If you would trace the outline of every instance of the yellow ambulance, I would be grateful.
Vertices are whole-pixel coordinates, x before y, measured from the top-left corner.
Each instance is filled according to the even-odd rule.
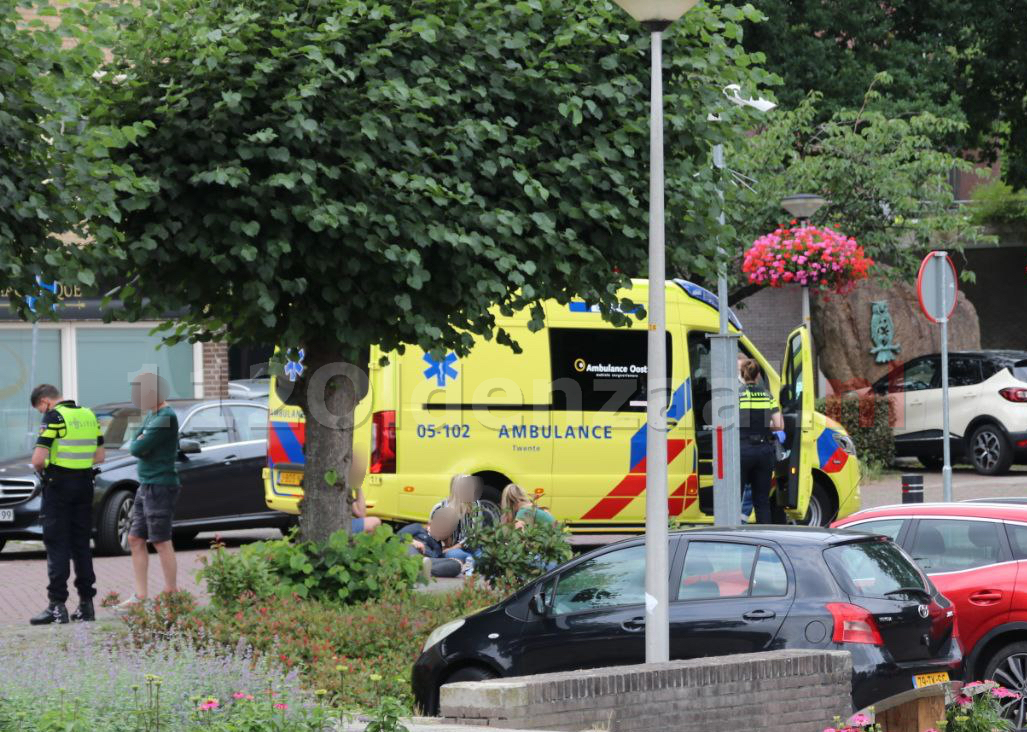
[[[521,352],[480,338],[466,358],[449,352],[438,358],[417,348],[390,354],[387,365],[379,365],[381,353],[372,350],[368,394],[358,407],[356,441],[369,447],[371,458],[365,491],[372,514],[394,522],[425,521],[432,507],[448,494],[450,476],[460,473],[481,476],[485,487],[483,499],[498,503],[501,488],[513,481],[538,497],[539,503],[576,532],[612,533],[643,530],[645,517],[647,322],[633,319],[630,327],[613,327],[587,302],[556,303],[545,303],[545,328],[529,332],[527,312],[496,319],[521,347]],[[710,428],[711,374],[709,335],[718,329],[717,297],[693,283],[679,280],[666,284],[668,367],[671,383],[668,410],[668,489],[670,514],[686,523],[710,523],[713,517],[713,433]],[[772,393],[780,394],[791,450],[778,469],[779,501],[793,520],[822,525],[860,509],[859,468],[852,440],[839,424],[814,411],[813,370],[808,331],[799,327],[788,338],[781,377],[743,334],[739,348],[760,363]],[[302,493],[304,424],[301,411],[281,399],[303,368],[302,352],[271,388],[268,463],[264,473],[267,506],[296,514]],[[619,295],[639,304],[648,301],[648,281],[639,280]],[[732,328],[742,330],[732,313]]]

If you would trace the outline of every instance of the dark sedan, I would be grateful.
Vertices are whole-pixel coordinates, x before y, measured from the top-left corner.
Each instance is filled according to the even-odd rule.
[[[190,539],[201,531],[262,527],[286,528],[292,524],[294,517],[266,509],[261,471],[266,464],[267,405],[255,400],[173,400],[168,403],[177,413],[180,426],[179,473],[182,487],[173,525],[177,539]],[[106,457],[97,474],[94,509],[96,550],[105,553],[127,553],[127,532],[138,481],[135,467],[136,459],[129,454],[126,446],[141,426],[142,416],[138,408],[128,403],[102,405],[95,410],[104,433]],[[41,539],[40,511],[42,506],[35,477],[26,456],[0,463],[0,549],[8,539]]]
[[[670,534],[671,658],[682,659],[790,648],[849,650],[853,657],[853,704],[859,709],[899,692],[958,676],[962,658],[952,605],[896,544],[881,536],[821,528],[756,526],[748,528],[697,529]],[[645,539],[636,538],[585,554],[534,582],[496,606],[435,629],[413,669],[413,691],[425,713],[438,714],[438,689],[445,683],[639,663],[644,661],[645,597]]]

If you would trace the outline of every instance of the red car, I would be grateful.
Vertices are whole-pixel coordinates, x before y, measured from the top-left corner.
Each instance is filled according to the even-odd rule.
[[[965,679],[992,679],[1020,693],[1020,699],[1009,701],[1004,709],[1015,729],[1027,728],[1027,505],[971,502],[893,505],[864,510],[836,522],[831,526],[887,535],[902,546],[929,576],[933,583],[956,606],[959,632],[965,651]]]

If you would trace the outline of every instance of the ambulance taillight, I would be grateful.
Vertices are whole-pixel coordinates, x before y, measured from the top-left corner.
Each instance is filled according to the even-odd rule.
[[[392,474],[396,472],[396,412],[391,410],[375,412],[372,417],[372,448],[370,473],[377,474]]]

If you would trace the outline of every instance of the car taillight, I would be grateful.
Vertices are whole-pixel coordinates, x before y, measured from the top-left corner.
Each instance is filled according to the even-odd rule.
[[[374,474],[391,473],[396,473],[396,411],[381,411],[373,413],[372,420],[372,452],[369,472]]]
[[[829,603],[826,607],[833,617],[834,623],[833,643],[854,643],[876,645],[884,645],[876,623],[870,612],[864,608],[847,603]]]
[[[1000,390],[999,394],[1007,400],[1012,402],[1023,403],[1027,402],[1027,388],[1015,387],[1008,387]]]

